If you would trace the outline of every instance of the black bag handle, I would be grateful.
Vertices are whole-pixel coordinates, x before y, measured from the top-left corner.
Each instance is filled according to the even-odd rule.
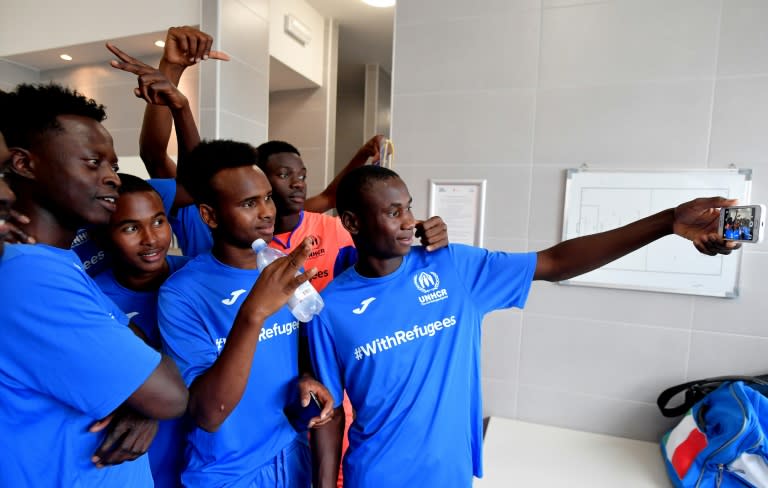
[[[722,376],[696,380],[670,387],[663,391],[659,396],[657,400],[657,404],[662,414],[666,417],[677,417],[685,414],[691,407],[725,382],[730,382],[741,381],[762,386],[763,393],[768,395],[768,375],[763,375],[759,376]],[[684,400],[680,405],[671,407],[667,406],[669,402],[674,396],[685,391]]]

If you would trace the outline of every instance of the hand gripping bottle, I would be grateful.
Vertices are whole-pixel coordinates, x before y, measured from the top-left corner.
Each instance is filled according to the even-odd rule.
[[[313,316],[320,312],[324,305],[322,298],[308,280],[297,288],[292,297],[288,300],[287,304],[294,317],[302,322],[309,322]],[[263,239],[257,239],[252,243],[251,247],[257,255],[257,264],[259,271],[262,271],[265,267],[278,258],[285,256],[280,250],[269,247]],[[302,273],[297,271],[297,275]]]

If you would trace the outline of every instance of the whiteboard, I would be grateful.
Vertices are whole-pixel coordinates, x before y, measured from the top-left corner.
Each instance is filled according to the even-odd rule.
[[[739,199],[741,204],[749,203],[751,184],[751,169],[664,171],[608,171],[583,169],[567,169],[563,227],[563,240],[613,229],[698,197],[720,196]],[[599,269],[562,282],[566,285],[580,285],[723,297],[738,297],[738,282],[741,254],[739,250],[727,256],[707,256],[698,252],[689,240],[673,235],[658,240]]]

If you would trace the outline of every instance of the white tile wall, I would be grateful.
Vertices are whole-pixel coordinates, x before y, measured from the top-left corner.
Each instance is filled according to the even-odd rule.
[[[540,10],[512,10],[505,13],[491,12],[482,15],[457,20],[435,21],[428,24],[399,24],[400,14],[397,14],[398,23],[395,38],[395,75],[393,79],[396,93],[433,92],[478,89],[529,89],[535,87],[536,77],[537,49],[539,38]],[[466,5],[462,8],[476,14],[482,11]],[[493,58],[493,62],[489,62],[489,56]]]
[[[313,195],[323,190],[326,184],[325,173],[325,154],[327,125],[326,120],[327,111],[325,103],[327,94],[324,88],[305,89],[274,92],[270,94],[269,103],[269,140],[284,140],[295,146],[300,152],[308,173],[308,195]]]
[[[718,60],[718,76],[733,76],[768,73],[768,59],[765,55],[765,47],[768,42],[768,31],[764,28],[768,23],[768,4],[762,0],[724,0],[723,7]]]
[[[227,27],[221,31],[220,47],[235,59],[264,74],[268,74],[269,64],[269,59],[260,48],[268,45],[269,0],[248,1],[240,0],[229,0],[222,3],[221,22]]]
[[[768,350],[768,337],[757,338],[752,336],[703,332],[693,332],[691,344],[691,358],[689,368],[689,376],[698,378],[722,375],[724,371],[734,374],[757,375],[767,374],[765,355]]]
[[[268,98],[263,90],[268,86],[268,75],[253,68],[238,60],[234,59],[221,65],[220,92],[220,110],[229,112],[256,123],[266,124],[268,115]]]
[[[200,73],[200,111],[202,115],[200,127],[203,138],[235,139],[258,145],[265,140],[268,121],[268,0],[217,0],[203,3],[201,28],[218,39],[218,48],[228,53],[232,58],[230,62],[204,64]]]
[[[482,334],[483,368],[485,378],[502,381],[511,382],[517,382],[520,353],[521,324],[522,318],[521,312],[516,310],[504,310],[494,312],[488,315],[484,323]]]
[[[491,14],[498,14],[507,15],[511,12],[528,9],[539,9],[541,0],[476,0],[472,2],[472,8],[467,8],[466,3],[452,1],[448,2],[441,0],[422,0],[418,1],[405,1],[397,4],[399,25],[420,24],[438,21],[462,19],[487,16]]]
[[[543,388],[537,385],[521,385],[516,393],[518,397],[517,406],[517,418],[534,423],[545,424],[648,441],[658,441],[664,432],[668,431],[676,422],[672,419],[661,417],[655,404],[623,400],[597,395],[590,395]]]
[[[578,85],[600,85],[651,81],[708,78],[712,76],[715,66],[720,7],[720,0],[648,0],[644,1],[626,1],[586,4],[576,8],[553,8],[544,10],[542,26],[540,83],[542,87]]]
[[[712,165],[727,165],[732,163],[740,167],[751,167],[758,163],[768,163],[768,127],[768,74],[736,78],[718,79],[715,89],[709,161]]]
[[[487,90],[396,95],[394,103],[398,108],[398,119],[393,137],[396,144],[395,164],[399,164],[401,159],[419,153],[418,147],[435,147],[437,151],[421,155],[418,160],[408,159],[405,164],[443,165],[448,164],[529,164],[532,150],[535,95],[534,91],[500,90]],[[421,134],[418,139],[398,136],[414,132]],[[430,124],[423,124],[422,114],[429,114]],[[458,113],[463,114],[459,119],[454,115]]]
[[[417,216],[425,211],[429,178],[481,178],[487,180],[486,246],[515,251],[544,248],[557,242],[561,234],[565,169],[587,162],[597,168],[723,168],[732,162],[753,169],[753,201],[768,202],[768,92],[765,87],[768,76],[768,4],[760,0],[583,0],[499,1],[425,0],[397,5],[393,89],[393,137],[397,150],[394,167],[408,183]],[[663,389],[686,379],[715,374],[768,372],[767,299],[768,243],[744,248],[740,298],[724,299],[535,283],[525,311],[494,313],[486,319],[483,349],[484,413],[653,441],[673,423],[660,415],[654,401]]]
[[[628,167],[632,168],[673,167],[686,168],[701,167],[706,163],[709,125],[712,101],[713,80],[693,80],[675,82],[631,84],[614,84],[539,90],[534,155],[535,164],[555,164],[576,167],[585,162],[595,167],[605,168]]]
[[[526,312],[523,320],[522,347],[519,383],[566,391],[636,401],[653,402],[658,394],[658,386],[681,379],[687,361],[690,331],[685,330],[621,323],[617,321],[601,321],[567,318],[553,319],[549,316]]]

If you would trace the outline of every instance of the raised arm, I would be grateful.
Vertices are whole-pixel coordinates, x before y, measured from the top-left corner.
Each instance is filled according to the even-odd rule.
[[[304,210],[312,212],[323,213],[336,207],[336,190],[341,179],[352,170],[365,164],[370,157],[375,161],[379,159],[379,148],[386,138],[382,135],[376,135],[370,139],[360,148],[349,162],[329,184],[322,192],[305,200]]]
[[[107,47],[119,60],[112,60],[111,65],[115,68],[137,75],[138,81],[138,87],[134,89],[134,94],[147,102],[149,106],[158,106],[170,113],[175,124],[180,151],[182,155],[192,150],[201,140],[187,99],[169,79],[158,70],[128,55],[112,44],[107,43]],[[179,208],[193,204],[191,197],[182,185],[177,185],[173,208]],[[174,172],[171,177],[175,178],[175,164],[169,159]]]
[[[172,121],[176,121],[176,129],[180,163],[199,141],[199,134],[190,113],[190,120],[181,126],[166,106],[149,102],[146,107],[140,137],[140,154],[150,176],[154,178],[176,178],[176,165],[166,152],[171,133]],[[160,62],[159,71],[173,86],[177,86],[185,69],[203,60],[209,59],[228,60],[228,56],[223,52],[212,50],[213,37],[193,27],[171,27],[167,33],[163,55]]]
[[[663,211],[619,228],[600,233],[568,240],[538,253],[537,265],[534,276],[535,280],[558,281],[568,279],[593,270],[640,248],[660,238],[673,233],[692,241],[698,251],[707,255],[728,254],[734,249],[738,248],[739,244],[724,241],[717,233],[720,207],[735,205],[738,201],[719,197],[700,198]]]
[[[226,344],[212,366],[194,380],[190,386],[189,413],[199,427],[209,432],[215,432],[226,419],[239,402],[247,384],[255,351],[264,321],[282,307],[300,284],[306,281],[317,273],[315,268],[299,275],[295,274],[303,265],[311,250],[308,238],[288,256],[277,260],[264,269],[243,303],[228,334]]]

